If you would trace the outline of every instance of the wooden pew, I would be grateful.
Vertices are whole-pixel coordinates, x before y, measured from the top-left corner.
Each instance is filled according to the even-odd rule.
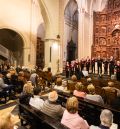
[[[26,125],[26,124],[31,126],[32,129],[70,129],[66,127],[60,123],[60,121],[50,117],[51,116],[49,116],[45,114],[39,110],[31,106],[22,104],[18,102],[19,110],[19,116],[21,121],[21,125]]]
[[[81,116],[88,121],[89,125],[99,125],[100,123],[100,119],[99,119],[101,111],[101,110],[106,109],[108,109],[112,111],[114,119],[114,123],[118,124],[119,128],[120,126],[120,111],[114,109],[108,106],[99,104],[96,102],[89,100],[84,100],[83,98],[77,97],[79,102],[79,111],[78,111],[80,115]],[[66,93],[62,92],[58,92],[59,96],[58,98],[58,102],[63,106],[65,106],[67,99],[71,96],[73,95]]]

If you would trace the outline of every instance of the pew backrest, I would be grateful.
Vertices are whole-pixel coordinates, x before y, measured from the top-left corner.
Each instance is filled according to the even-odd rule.
[[[60,120],[55,120],[57,119],[52,118],[49,116],[45,114],[41,111],[29,105],[25,105],[18,102],[19,110],[19,116],[20,118],[22,126],[24,122],[23,122],[24,120],[27,124],[28,122],[28,125],[32,126],[32,129],[33,129],[39,128],[40,129],[41,126],[41,128],[50,129],[70,129],[66,127],[60,123]]]

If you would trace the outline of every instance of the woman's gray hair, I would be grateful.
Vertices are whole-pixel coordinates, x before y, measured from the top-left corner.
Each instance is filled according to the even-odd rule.
[[[113,115],[111,111],[107,109],[106,109],[102,110],[102,111],[100,115],[101,124],[105,126],[110,127],[112,125],[113,121]]]

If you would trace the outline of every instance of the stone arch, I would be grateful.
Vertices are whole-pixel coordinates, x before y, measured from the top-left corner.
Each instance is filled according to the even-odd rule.
[[[78,52],[77,47],[78,49],[77,45],[78,47],[78,4],[76,0],[69,0],[65,8],[64,13],[64,22],[65,20],[64,24],[64,28],[65,26],[64,31],[64,40],[65,38],[64,47],[64,57],[63,57],[66,61],[68,58],[68,47],[67,47],[69,42],[72,40],[73,40],[73,41],[76,45],[75,53],[74,52],[75,56],[73,57],[78,58]]]
[[[8,49],[10,53],[9,54],[10,59],[9,57],[10,64],[11,63],[15,65],[21,65],[21,67],[24,63],[24,50],[23,50],[26,45],[25,46],[26,41],[25,36],[24,38],[23,34],[20,34],[22,33],[17,31],[17,30],[10,27],[7,27],[3,26],[5,27],[0,27],[1,35],[3,34],[3,37],[1,39],[1,45],[2,45]],[[11,43],[11,46],[7,45],[9,44],[7,43]],[[14,44],[16,43],[21,43],[19,44]],[[5,37],[6,34],[8,37]],[[6,43],[3,41],[6,40]],[[10,39],[10,42],[9,41]]]
[[[46,37],[50,35],[52,33],[51,30],[52,30],[51,27],[51,22],[50,18],[51,20],[49,13],[49,12],[43,0],[39,0],[39,4],[41,9],[41,13],[45,24],[45,30],[47,30],[46,33]]]

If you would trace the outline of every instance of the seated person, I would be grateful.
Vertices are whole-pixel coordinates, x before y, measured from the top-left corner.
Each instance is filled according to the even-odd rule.
[[[91,84],[87,86],[87,89],[89,92],[90,93],[85,96],[85,99],[87,99],[100,103],[100,104],[104,104],[104,102],[101,96],[96,94],[95,92],[95,88],[93,84]]]
[[[30,79],[29,79],[32,83],[32,85],[36,86],[38,81],[38,74],[37,74],[35,69],[32,69],[30,77]]]
[[[58,95],[56,91],[53,91],[49,93],[48,96],[48,100],[47,100],[43,103],[42,112],[43,112],[48,115],[52,117],[53,118],[57,119],[61,119],[62,115],[63,115],[64,109],[61,105],[57,104],[56,102],[58,98]]]
[[[76,97],[72,97],[68,99],[66,105],[66,110],[64,112],[63,116],[61,120],[61,123],[71,129],[89,129],[89,126],[86,120],[83,119],[78,113],[78,101]]]
[[[3,76],[4,75],[0,73],[0,90],[1,92],[4,88],[8,87],[8,85],[4,83]]]
[[[84,89],[84,85],[80,82],[78,82],[75,86],[75,91],[74,89],[73,95],[77,96],[78,97],[83,97],[83,99],[86,95],[87,94],[83,91]]]
[[[29,101],[30,99],[33,95],[33,87],[31,82],[29,81],[24,85],[23,90],[23,92],[21,94],[19,98],[20,103],[29,105]]]
[[[113,115],[111,111],[107,109],[106,109],[102,110],[102,111],[100,115],[100,119],[101,123],[99,126],[95,126],[91,125],[90,128],[91,129],[117,129],[117,125],[113,123]]]
[[[118,93],[116,98],[112,101],[111,106],[111,107],[115,109],[120,110],[120,94]]]
[[[84,69],[82,71],[84,77],[88,77],[89,75],[87,69],[86,71],[86,67],[84,67]]]
[[[75,91],[75,86],[77,82],[77,78],[76,75],[72,75],[71,80],[68,80],[67,89],[70,93],[73,93],[74,89]]]
[[[40,110],[42,107],[44,102],[43,99],[40,98],[41,92],[41,88],[39,87],[35,87],[33,90],[34,95],[32,95],[34,96],[30,98],[29,104],[34,107]]]
[[[106,90],[110,91],[108,90],[112,91],[116,91],[118,96],[120,94],[120,90],[115,87],[114,86],[114,82],[110,81],[108,82],[108,86],[102,88],[105,90]]]
[[[92,79],[91,78],[87,78],[87,80],[88,84],[92,84]]]
[[[21,126],[16,126],[15,123],[15,119],[13,115],[9,113],[5,114],[7,115],[4,114],[0,116],[0,129],[27,129],[25,127]]]
[[[57,77],[56,84],[54,87],[54,89],[58,90],[62,90],[62,92],[65,88],[64,86],[63,88],[62,82],[62,78],[60,76],[58,79]]]
[[[76,83],[77,82],[77,78],[76,75],[72,75],[71,77],[71,81]]]

